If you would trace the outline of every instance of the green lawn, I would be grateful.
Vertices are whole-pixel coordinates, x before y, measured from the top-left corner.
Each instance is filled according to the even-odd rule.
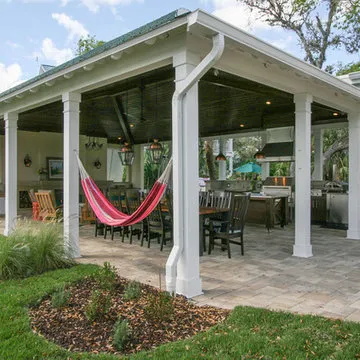
[[[154,351],[135,355],[130,359],[201,359],[328,359],[360,359],[360,324],[340,321],[311,316],[301,316],[246,307],[237,307],[226,322],[205,333],[200,334],[188,340],[162,346]],[[26,306],[40,300],[44,295],[53,291],[60,285],[78,280],[99,270],[95,265],[80,265],[69,269],[53,271],[42,275],[22,280],[0,282],[0,359],[10,360],[35,359],[115,359],[119,357],[107,355],[74,354],[63,350],[31,332]]]

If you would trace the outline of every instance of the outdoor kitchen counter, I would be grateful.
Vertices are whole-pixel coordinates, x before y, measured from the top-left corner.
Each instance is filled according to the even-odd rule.
[[[288,223],[288,215],[289,211],[288,200],[288,195],[271,195],[251,194],[247,217],[246,222],[249,223],[264,224],[269,232],[275,225],[279,225],[282,227]]]

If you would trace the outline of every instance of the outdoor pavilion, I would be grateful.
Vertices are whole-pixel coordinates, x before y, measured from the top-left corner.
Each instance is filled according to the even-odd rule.
[[[174,212],[174,245],[166,266],[167,290],[175,290],[188,297],[199,295],[202,291],[199,267],[198,181],[198,136],[205,137],[259,131],[272,127],[295,126],[296,181],[294,257],[312,257],[310,220],[311,140],[312,127],[326,127],[338,122],[348,123],[349,129],[350,178],[349,195],[349,228],[346,237],[360,240],[360,101],[360,90],[296,58],[201,10],[191,12],[181,9],[167,15],[46,72],[0,94],[0,119],[4,120],[6,157],[5,176],[5,236],[11,232],[15,224],[17,213],[17,166],[17,130],[61,132],[63,127],[64,179],[64,235],[66,244],[71,244],[75,257],[80,256],[78,219],[79,179],[74,151],[79,149],[79,134],[103,137],[114,143],[119,135],[136,144],[143,144],[155,137],[165,140],[172,140]],[[88,134],[90,126],[95,120],[97,127]],[[264,103],[271,98],[271,107]]]

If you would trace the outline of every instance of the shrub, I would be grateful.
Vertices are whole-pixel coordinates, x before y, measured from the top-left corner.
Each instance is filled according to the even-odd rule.
[[[5,279],[28,276],[41,273],[45,271],[58,269],[71,266],[75,263],[71,258],[70,250],[64,247],[62,232],[58,224],[52,223],[48,224],[39,222],[26,221],[24,220],[18,222],[16,229],[8,238],[0,238],[0,278]]]
[[[13,238],[6,237],[0,236],[0,279],[8,279],[25,276],[30,272],[29,265],[27,259],[29,251],[29,247],[25,244],[18,242]]]
[[[104,262],[104,266],[101,269],[97,275],[97,281],[101,289],[112,291],[114,288],[116,284],[116,268],[113,266],[108,262]]]
[[[170,320],[174,313],[174,308],[173,299],[171,295],[167,292],[160,291],[149,295],[148,298],[147,305],[144,310],[145,315],[149,320],[156,321],[166,321]]]
[[[65,286],[61,286],[63,287],[60,287],[52,294],[51,299],[51,303],[52,307],[56,308],[60,308],[63,307],[68,304],[70,297],[70,291],[67,289],[65,289]]]
[[[111,298],[109,293],[105,293],[101,291],[97,290],[96,290],[92,292],[90,300],[88,304],[86,305],[85,310],[85,314],[88,320],[92,322],[93,321],[103,318],[109,311],[111,306]]]
[[[124,295],[123,295],[125,300],[132,300],[137,299],[140,297],[141,293],[141,286],[139,282],[135,281],[130,281],[126,286],[124,291]]]
[[[129,328],[127,320],[123,320],[119,319],[115,324],[114,326],[113,343],[116,349],[120,351],[122,350],[129,339],[131,332]]]

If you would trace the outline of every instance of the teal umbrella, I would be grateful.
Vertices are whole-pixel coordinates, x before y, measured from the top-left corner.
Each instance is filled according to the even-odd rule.
[[[235,172],[246,173],[256,173],[260,174],[262,171],[261,167],[258,165],[252,162],[249,162],[239,167],[234,170]]]

